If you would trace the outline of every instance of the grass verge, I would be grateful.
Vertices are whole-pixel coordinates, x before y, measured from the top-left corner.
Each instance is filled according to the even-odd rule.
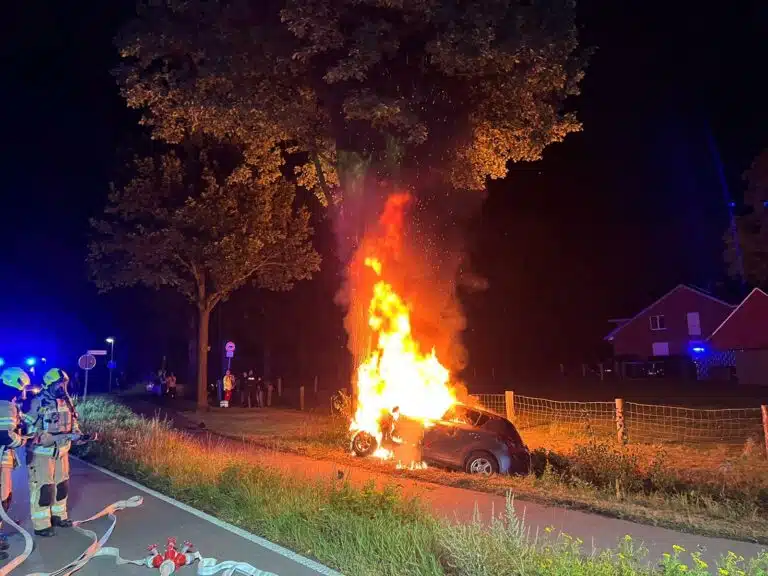
[[[708,567],[696,553],[689,555],[677,546],[657,566],[649,567],[643,562],[645,551],[626,536],[615,551],[585,552],[580,541],[563,536],[532,541],[509,502],[505,515],[488,526],[478,521],[463,526],[434,518],[417,500],[403,499],[393,487],[380,490],[370,487],[361,490],[334,479],[312,482],[263,467],[249,450],[223,449],[216,441],[201,440],[171,428],[167,423],[140,418],[121,405],[102,399],[92,399],[79,407],[86,429],[99,432],[102,439],[87,456],[90,460],[234,524],[317,560],[350,576],[446,575],[451,576],[534,576],[555,574],[565,576],[638,576],[690,574],[698,576],[706,574],[768,576],[768,554],[748,561],[731,554],[716,567]]]
[[[533,451],[536,471],[528,477],[498,477],[488,480],[434,468],[423,470],[395,470],[392,462],[356,458],[349,454],[348,424],[346,418],[284,410],[212,412],[202,416],[208,430],[235,439],[243,439],[263,448],[297,454],[390,475],[503,495],[512,490],[519,498],[544,504],[553,504],[692,533],[768,544],[768,461],[761,451],[729,446],[687,447],[671,445],[637,445],[621,446],[593,435],[565,433],[556,429],[522,431],[524,438]]]

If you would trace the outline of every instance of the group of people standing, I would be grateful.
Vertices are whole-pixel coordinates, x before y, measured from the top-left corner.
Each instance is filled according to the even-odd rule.
[[[221,388],[222,392],[219,404],[222,407],[229,408],[234,395],[236,405],[239,399],[239,406],[251,408],[255,406],[261,408],[265,406],[265,389],[272,384],[265,385],[263,378],[255,375],[254,371],[250,370],[243,373],[241,378],[238,378],[228,369],[221,381]]]
[[[6,515],[11,506],[12,496],[12,472],[18,465],[18,450],[24,446],[29,486],[31,517],[35,535],[43,537],[55,536],[55,527],[66,528],[73,526],[68,518],[67,503],[69,487],[69,452],[73,441],[84,441],[88,438],[81,433],[78,423],[78,416],[67,388],[70,377],[60,368],[53,368],[45,372],[40,392],[32,397],[30,376],[21,368],[13,367],[4,369],[0,377],[0,497]],[[0,561],[8,558],[8,544],[0,523]]]
[[[177,379],[174,372],[168,372],[164,369],[159,369],[156,375],[151,375],[151,383],[154,388],[156,386],[161,396],[168,396],[173,399],[177,397]]]

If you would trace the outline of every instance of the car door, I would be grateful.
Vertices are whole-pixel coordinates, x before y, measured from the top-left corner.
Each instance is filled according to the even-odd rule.
[[[466,425],[449,422],[439,421],[425,431],[423,447],[423,459],[428,462],[432,462],[446,466],[463,468],[463,447],[466,442],[466,434],[472,431]]]

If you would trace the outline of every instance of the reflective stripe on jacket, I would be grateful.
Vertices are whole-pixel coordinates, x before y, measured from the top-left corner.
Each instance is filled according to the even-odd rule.
[[[32,402],[31,407],[25,418],[28,428],[28,433],[39,435],[45,433],[52,434],[55,439],[57,435],[81,432],[67,402],[61,399],[54,399],[42,397],[35,397]],[[46,446],[35,444],[27,448],[35,454],[51,457],[69,452],[72,441],[68,438],[59,440],[54,445]]]
[[[0,401],[0,450],[3,454],[0,458],[0,467],[15,467],[15,456],[14,449],[21,447],[24,443],[24,439],[19,432],[19,428],[21,423],[21,414],[15,402],[4,401]]]

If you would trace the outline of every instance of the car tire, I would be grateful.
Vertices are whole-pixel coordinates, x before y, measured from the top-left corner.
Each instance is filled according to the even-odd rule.
[[[498,473],[499,469],[498,463],[493,455],[487,452],[481,451],[477,451],[470,454],[466,461],[465,467],[465,471],[472,475],[487,477],[491,477]]]
[[[364,431],[359,431],[352,437],[352,451],[359,457],[367,457],[373,454],[378,447],[378,443],[375,437],[371,434]]]

